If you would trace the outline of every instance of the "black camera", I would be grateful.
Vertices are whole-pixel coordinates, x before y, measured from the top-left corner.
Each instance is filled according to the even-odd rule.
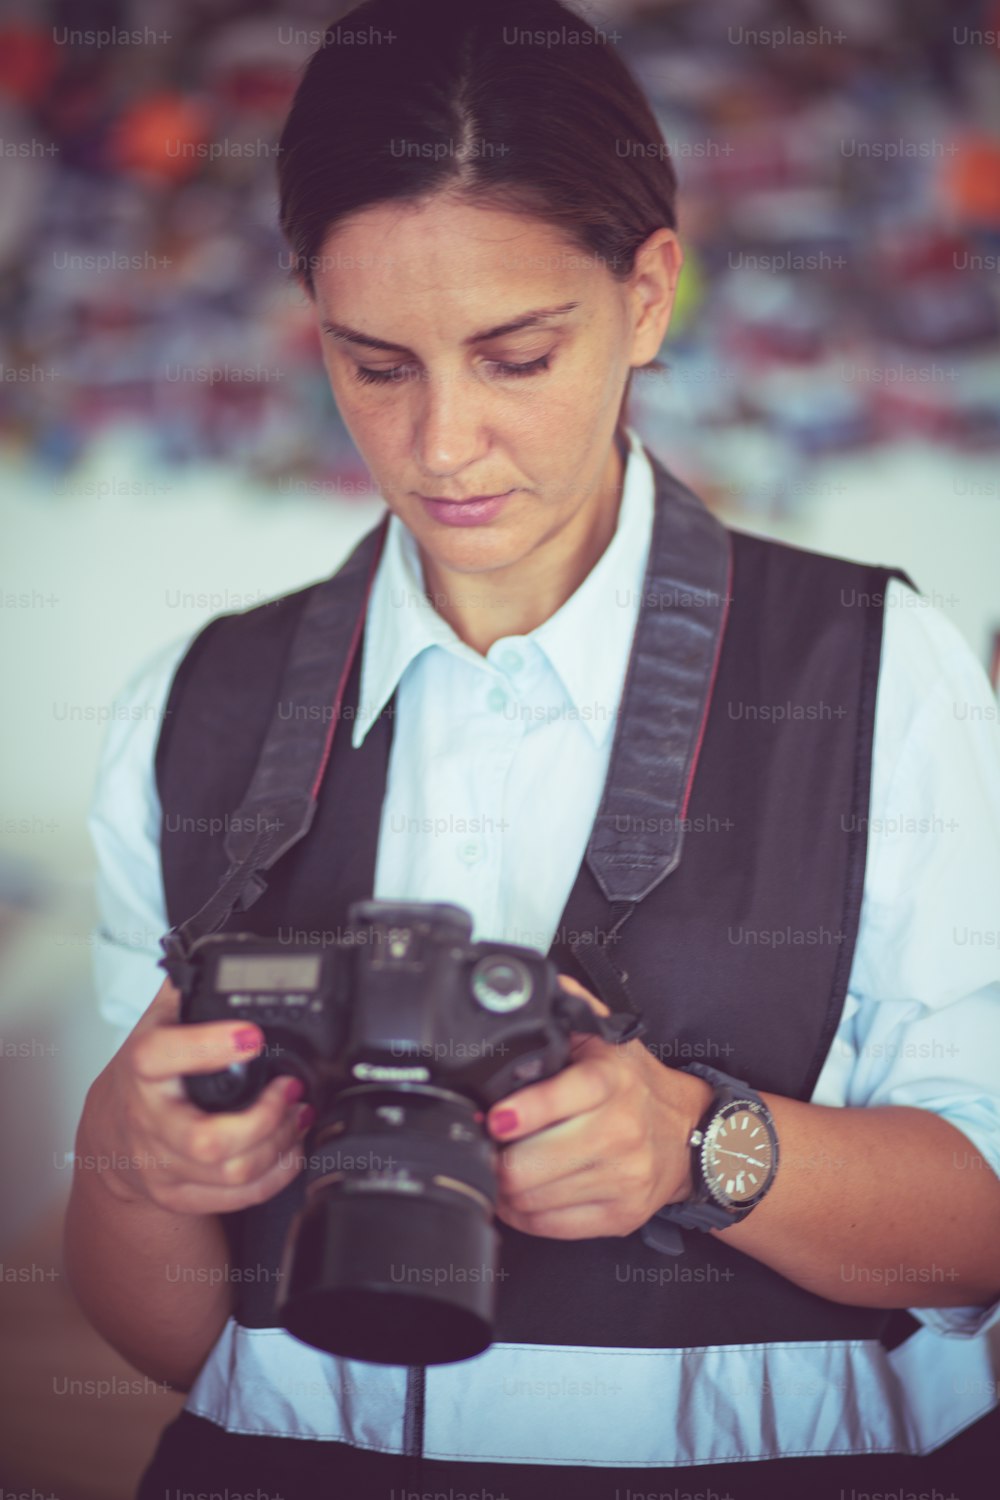
[[[493,1221],[496,1198],[495,1146],[484,1125],[484,1111],[504,1096],[562,1070],[569,1062],[571,1032],[589,1032],[614,1043],[630,1040],[644,1029],[635,1015],[598,1016],[584,999],[561,988],[555,965],[535,949],[486,941],[471,943],[472,919],[463,908],[446,903],[402,903],[372,900],[351,904],[347,927],[335,943],[290,945],[252,934],[226,933],[199,937],[185,955],[162,961],[182,994],[181,1020],[187,1024],[223,1019],[256,1022],[267,1039],[261,1055],[221,1072],[185,1077],[187,1096],[206,1112],[240,1110],[252,1103],[272,1076],[298,1075],[318,1115],[306,1140],[306,1181],[303,1205],[289,1228],[277,1301],[283,1324],[294,1336],[326,1352],[379,1364],[428,1365],[468,1359],[491,1344],[500,1240]]]

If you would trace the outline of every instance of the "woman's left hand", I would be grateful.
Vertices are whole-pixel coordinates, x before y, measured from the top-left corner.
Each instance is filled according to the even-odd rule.
[[[561,1239],[630,1235],[666,1203],[682,1201],[691,1195],[689,1135],[709,1104],[713,1090],[704,1080],[664,1065],[637,1039],[617,1046],[587,1034],[574,1034],[571,1063],[560,1073],[516,1092],[492,1106],[486,1121],[498,1144],[498,1217],[523,1233]],[[559,975],[562,986],[584,998],[600,1014],[609,1014],[608,1008],[570,976]]]

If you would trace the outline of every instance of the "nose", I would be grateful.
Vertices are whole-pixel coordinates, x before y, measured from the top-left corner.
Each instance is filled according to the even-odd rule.
[[[416,384],[413,445],[415,462],[422,472],[433,478],[446,479],[475,464],[486,450],[485,432],[486,404],[490,392],[468,371],[462,367],[429,371]]]

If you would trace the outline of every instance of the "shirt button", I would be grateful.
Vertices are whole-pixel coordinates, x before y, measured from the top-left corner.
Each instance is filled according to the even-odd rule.
[[[498,663],[504,671],[514,673],[520,670],[523,665],[523,661],[521,655],[513,649],[507,649],[502,654]]]
[[[459,843],[456,853],[461,863],[469,867],[481,862],[484,856],[482,841],[470,839]]]
[[[498,713],[503,711],[506,707],[508,703],[508,695],[503,688],[498,685],[491,688],[487,696],[487,704],[492,711]]]

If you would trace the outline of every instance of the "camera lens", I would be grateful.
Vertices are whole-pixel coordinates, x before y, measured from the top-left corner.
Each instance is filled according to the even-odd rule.
[[[485,1009],[494,1013],[506,1013],[520,1008],[530,1000],[533,988],[531,974],[525,965],[516,958],[500,955],[491,955],[480,960],[472,970],[471,985],[475,999]]]
[[[480,1354],[491,1343],[499,1268],[499,1236],[493,1224],[496,1189],[493,1145],[477,1121],[473,1103],[444,1089],[362,1087],[342,1094],[324,1118],[311,1146],[304,1202],[289,1233],[277,1307],[285,1328],[300,1340],[341,1357],[377,1363],[405,1365],[450,1363]]]

